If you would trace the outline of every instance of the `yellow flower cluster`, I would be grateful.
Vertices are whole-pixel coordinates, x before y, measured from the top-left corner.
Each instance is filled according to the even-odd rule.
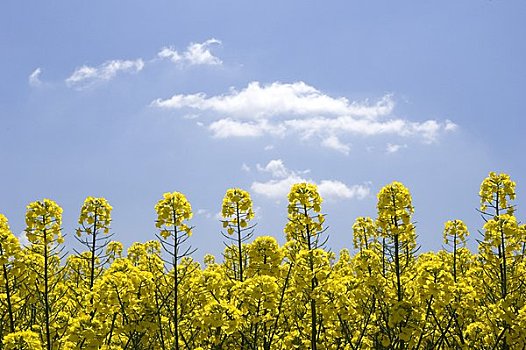
[[[183,195],[177,192],[165,194],[155,207],[161,236],[143,243],[132,243],[126,251],[118,241],[94,245],[105,249],[106,254],[95,255],[93,249],[64,257],[61,231],[62,209],[50,199],[29,204],[26,217],[29,245],[23,248],[11,231],[6,217],[0,214],[0,350],[43,349],[49,350],[246,349],[262,350],[293,349],[327,350],[391,349],[523,349],[526,345],[526,257],[526,226],[521,224],[514,211],[515,184],[507,175],[491,173],[482,183],[480,193],[484,219],[477,253],[467,249],[468,227],[460,220],[446,221],[442,236],[447,247],[435,252],[418,252],[411,196],[407,188],[396,181],[378,192],[377,218],[358,217],[351,229],[353,250],[343,249],[338,256],[326,249],[320,236],[323,231],[322,200],[315,185],[303,183],[294,185],[289,196],[288,219],[285,229],[287,240],[281,247],[275,237],[261,236],[226,247],[222,260],[206,255],[203,265],[174,249],[171,262],[166,262],[167,248],[182,244],[191,230],[186,223],[192,216],[191,206]],[[91,238],[110,225],[111,206],[101,198],[87,197],[78,222]],[[244,213],[248,231],[254,227],[247,224],[254,216],[249,194],[241,189],[229,189],[225,197],[222,212],[228,227],[241,228],[240,213]]]
[[[184,223],[183,222],[192,218],[193,215],[191,205],[183,194],[178,192],[174,192],[170,193],[164,193],[163,198],[155,205],[155,209],[157,216],[156,227],[159,228],[165,227],[161,231],[161,236],[167,238],[171,235],[170,227],[174,230],[183,231],[190,236],[192,233],[191,227]]]
[[[514,210],[513,206],[508,206],[508,200],[515,200],[515,191],[516,183],[510,179],[509,174],[498,174],[494,172],[490,172],[489,176],[484,179],[481,185],[479,194],[480,198],[480,211],[485,212],[488,208],[488,206],[496,210],[506,210],[506,213],[513,214]]]
[[[376,229],[376,225],[372,219],[368,217],[358,217],[352,227],[353,231],[353,242],[354,248],[360,250],[369,248],[369,244],[371,240],[376,240],[378,234]]]
[[[445,244],[451,244],[455,246],[464,246],[466,242],[467,237],[469,234],[467,227],[463,221],[458,219],[454,220],[447,221],[444,225],[443,238]]]
[[[79,229],[77,231],[77,235],[80,236],[82,231],[89,235],[93,234],[95,230],[101,230],[104,234],[109,234],[109,227],[111,220],[111,212],[113,208],[111,206],[105,198],[101,198],[87,197],[85,200],[80,213],[78,223],[83,226],[83,230]]]
[[[41,201],[36,201],[31,203],[27,206],[26,217],[26,235],[29,241],[34,244],[48,244],[52,242],[56,239],[61,244],[63,241],[61,230],[62,220],[62,208],[55,202],[49,199],[44,199]]]
[[[384,235],[391,237],[395,236],[399,236],[401,241],[407,241],[412,239],[411,234],[414,230],[414,226],[411,222],[411,217],[414,211],[412,204],[411,196],[409,191],[401,182],[394,182],[382,188],[378,194],[378,201],[377,205],[378,213],[378,225]]]
[[[20,244],[18,238],[14,236],[10,229],[7,218],[2,214],[0,214],[0,265],[6,264],[12,258],[19,253],[20,249]]]
[[[321,207],[322,199],[318,192],[317,185],[306,183],[299,183],[293,185],[289,193],[288,198],[289,202],[288,207],[288,222],[284,230],[287,240],[294,240],[309,245],[309,241],[312,245],[311,239],[323,231],[322,226],[325,220],[324,215],[321,214]]]
[[[24,331],[19,331],[6,335],[3,340],[3,349],[8,350],[42,350],[42,345],[38,334],[29,330]]]
[[[288,208],[289,210],[289,214],[293,214],[299,209],[306,209],[307,210],[312,209],[315,213],[319,213],[321,211],[321,207],[322,199],[318,192],[317,186],[315,184],[305,183],[298,183],[293,185],[290,191],[288,196],[289,204]]]
[[[483,227],[484,231],[484,241],[492,247],[496,247],[502,244],[503,238],[506,243],[505,249],[508,254],[518,251],[521,247],[522,243],[519,225],[515,216],[507,214],[501,214],[503,215],[496,216],[486,222]]]
[[[259,236],[247,247],[248,255],[248,260],[250,263],[247,268],[247,273],[249,276],[264,275],[274,276],[279,275],[279,271],[284,255],[274,237],[264,236]]]
[[[232,188],[227,191],[223,199],[221,214],[223,218],[223,228],[227,228],[227,234],[232,235],[237,227],[242,228],[246,228],[250,220],[255,216],[252,207],[252,201],[248,192],[238,188]]]

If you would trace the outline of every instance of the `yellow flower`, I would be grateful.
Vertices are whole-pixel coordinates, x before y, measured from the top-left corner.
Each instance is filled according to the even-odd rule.
[[[163,199],[159,200],[155,207],[157,217],[156,226],[159,228],[166,227],[161,231],[161,235],[166,239],[170,234],[178,232],[185,231],[186,234],[191,235],[191,229],[186,225],[183,222],[192,218],[193,215],[191,206],[184,195],[178,192],[163,193]]]

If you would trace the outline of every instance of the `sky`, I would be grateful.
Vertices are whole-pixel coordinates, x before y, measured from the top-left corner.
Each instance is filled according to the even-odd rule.
[[[335,252],[352,245],[352,224],[357,216],[376,216],[376,195],[383,186],[399,180],[412,192],[420,251],[441,250],[444,221],[464,219],[471,233],[470,247],[475,249],[483,222],[477,211],[479,185],[490,171],[508,173],[517,184],[517,217],[524,222],[526,189],[524,100],[526,89],[526,2],[518,0],[374,1],[174,1],[58,0],[53,2],[8,0],[0,2],[0,212],[8,217],[12,231],[23,239],[25,206],[33,201],[49,197],[63,207],[63,229],[68,247],[75,247],[74,232],[82,203],[87,196],[105,197],[113,207],[113,237],[127,245],[156,238],[154,204],[167,192],[184,192],[193,207],[193,234],[188,243],[198,250],[193,256],[200,261],[206,252],[219,256],[223,248],[219,212],[226,189],[236,187],[250,191],[255,209],[255,235],[273,235],[283,244],[288,191],[294,182],[315,182],[324,200],[329,248]]]

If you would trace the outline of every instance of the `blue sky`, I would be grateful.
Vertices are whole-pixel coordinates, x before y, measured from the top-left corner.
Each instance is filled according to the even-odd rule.
[[[105,196],[113,206],[113,233],[124,244],[155,238],[154,205],[168,190],[186,193],[194,209],[192,245],[200,250],[194,256],[200,259],[207,251],[218,255],[222,249],[221,227],[217,217],[225,190],[233,186],[250,190],[256,210],[256,235],[274,235],[283,243],[288,188],[293,182],[307,180],[317,183],[325,199],[323,210],[327,215],[329,246],[335,251],[352,245],[351,225],[357,216],[375,215],[376,193],[392,180],[402,181],[413,194],[417,230],[423,251],[440,249],[443,221],[459,218],[465,220],[475,240],[482,221],[476,212],[479,185],[489,171],[508,172],[517,183],[517,214],[523,221],[526,178],[523,151],[525,147],[524,95],[526,90],[526,4],[522,1],[264,1],[89,1],[20,2],[8,0],[0,3],[0,154],[1,160],[0,211],[6,215],[15,234],[23,232],[25,205],[40,198],[54,198],[64,209],[64,229],[71,245],[80,207],[86,196]]]

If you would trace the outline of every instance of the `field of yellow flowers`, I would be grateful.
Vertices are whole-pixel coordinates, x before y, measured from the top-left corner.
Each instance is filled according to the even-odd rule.
[[[62,231],[62,209],[54,201],[46,199],[29,204],[26,213],[26,233],[29,244],[23,248],[10,230],[6,216],[0,215],[0,350],[140,349],[252,349],[256,350],[287,349],[526,349],[526,228],[514,215],[515,184],[507,174],[490,173],[480,186],[480,212],[484,220],[477,253],[467,249],[468,230],[462,220],[451,220],[444,224],[444,250],[419,254],[410,191],[397,181],[387,185],[378,194],[377,217],[357,217],[353,226],[353,254],[344,249],[336,255],[327,249],[321,198],[315,185],[305,183],[294,184],[289,194],[288,222],[284,230],[287,242],[282,246],[271,236],[252,237],[254,213],[249,193],[241,189],[228,189],[222,204],[223,230],[227,244],[222,263],[209,255],[205,256],[203,266],[191,258],[192,207],[181,192],[166,193],[156,205],[158,235],[151,241],[133,244],[125,253],[121,243],[111,240],[111,206],[105,199],[88,197],[82,206],[76,236],[86,250],[66,256]]]

